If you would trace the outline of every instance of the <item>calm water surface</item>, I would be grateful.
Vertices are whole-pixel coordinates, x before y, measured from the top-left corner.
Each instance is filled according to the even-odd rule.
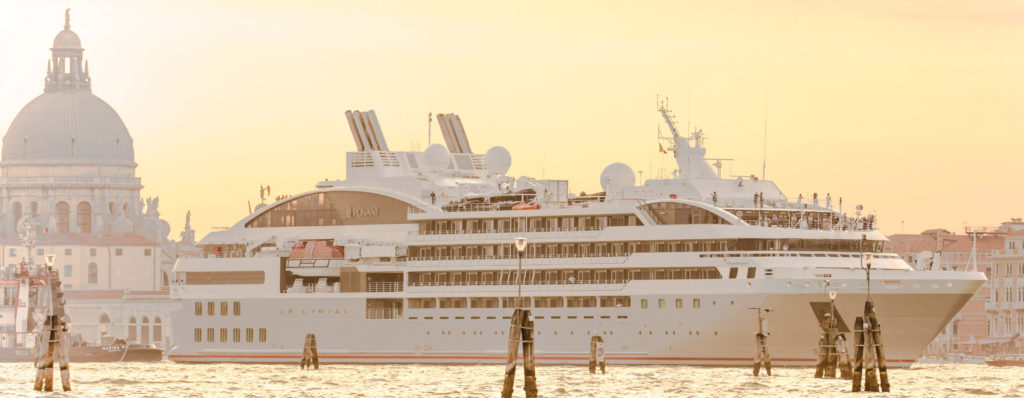
[[[233,364],[189,365],[166,362],[158,363],[72,364],[73,392],[44,394],[31,391],[34,372],[31,364],[0,363],[0,397],[66,396],[73,397],[111,396],[116,397],[252,397],[273,396],[296,397],[406,397],[410,396],[495,397],[500,395],[503,366],[363,365],[327,365],[316,371],[301,371],[298,365],[237,365]],[[813,368],[777,368],[773,377],[753,377],[749,368],[711,368],[676,366],[610,366],[608,375],[590,375],[586,367],[547,366],[538,368],[538,384],[541,397],[616,396],[658,397],[663,396],[698,397],[747,396],[824,396],[847,397],[870,395],[850,393],[850,381],[813,379]],[[1024,396],[1024,368],[997,368],[984,365],[919,365],[909,369],[890,369],[891,394],[871,394],[890,397]],[[514,395],[523,396],[521,367]]]

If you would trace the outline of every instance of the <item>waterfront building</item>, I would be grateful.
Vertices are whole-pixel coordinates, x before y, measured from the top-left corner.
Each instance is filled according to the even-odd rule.
[[[72,30],[69,10],[65,15],[64,27],[54,38],[44,80],[44,92],[24,106],[11,123],[4,136],[0,166],[0,271],[11,273],[29,256],[35,256],[36,263],[43,263],[42,255],[53,254],[67,295],[72,331],[83,335],[87,341],[109,340],[118,337],[141,342],[165,341],[168,304],[168,277],[176,257],[180,243],[168,240],[169,224],[158,213],[159,198],[141,198],[142,181],[135,173],[136,167],[132,137],[117,112],[93,93],[89,67],[79,36]],[[36,227],[38,242],[34,253],[28,253],[21,242],[19,225],[26,220]],[[195,236],[190,228],[182,237]]]
[[[1021,353],[1024,343],[1017,340],[1024,331],[1024,223],[1019,219],[1013,220],[1020,228],[1006,233],[1003,248],[992,253],[992,264],[989,274],[990,293],[985,306],[988,313],[988,327],[991,338],[986,346],[987,351],[992,353],[1009,351]]]
[[[916,269],[923,270],[934,269],[958,271],[967,271],[976,270],[990,276],[995,252],[1003,250],[1007,233],[1024,228],[1024,225],[1012,220],[997,227],[970,227],[965,229],[965,233],[959,234],[943,229],[930,229],[918,234],[896,234],[888,236],[890,241],[888,247]],[[991,297],[989,280],[926,348],[925,355],[944,356],[951,354],[982,355],[984,352],[983,345],[992,343],[992,317],[988,308]]]

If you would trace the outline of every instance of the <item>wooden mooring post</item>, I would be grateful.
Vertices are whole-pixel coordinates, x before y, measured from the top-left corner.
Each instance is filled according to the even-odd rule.
[[[599,363],[600,369],[602,374],[606,374],[605,349],[604,341],[602,336],[595,335],[591,337],[590,348],[590,355],[589,370],[591,374],[596,374],[596,369]]]
[[[37,355],[35,364],[37,369],[34,384],[34,391],[53,391],[53,376],[55,363],[59,368],[63,391],[71,391],[69,368],[69,348],[66,339],[67,326],[64,309],[64,295],[60,287],[61,283],[56,274],[47,266],[44,276],[47,281],[45,285],[39,287],[37,291],[37,300],[49,303],[49,312],[44,323],[40,329],[37,340]],[[49,257],[47,263],[52,261]]]
[[[758,332],[755,336],[755,349],[753,369],[753,375],[758,377],[762,365],[766,371],[766,375],[771,376],[771,362],[767,347],[767,333],[763,326],[764,317],[762,315],[762,308],[758,307],[749,309],[757,309],[758,328]],[[764,309],[764,312],[768,312],[768,309]]]
[[[319,361],[315,334],[311,333],[308,333],[305,338],[302,361],[301,359],[301,369],[313,368],[311,369],[319,369]]]
[[[505,377],[502,393],[502,398],[510,398],[513,392],[515,375],[520,342],[522,343],[524,375],[524,389],[528,398],[535,398],[538,394],[536,378],[534,355],[533,322],[530,315],[530,310],[524,309],[516,309],[512,317],[509,335]]]
[[[856,355],[854,360],[853,383],[853,392],[861,392],[861,377],[863,373],[864,379],[863,387],[864,391],[873,392],[889,392],[890,388],[885,360],[884,349],[881,339],[880,325],[877,319],[872,301],[869,299],[865,301],[864,316],[856,318],[855,333]]]

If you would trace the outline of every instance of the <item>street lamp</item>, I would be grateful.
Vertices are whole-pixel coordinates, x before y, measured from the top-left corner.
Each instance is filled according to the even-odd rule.
[[[522,263],[522,257],[527,245],[527,238],[523,237],[516,237],[514,241],[518,254],[519,261],[518,261],[517,284],[517,308],[521,308]]]

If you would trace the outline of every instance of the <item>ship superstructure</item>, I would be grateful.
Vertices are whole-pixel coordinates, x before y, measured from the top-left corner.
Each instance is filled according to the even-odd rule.
[[[845,215],[829,198],[790,201],[773,182],[754,177],[722,178],[706,160],[702,130],[681,136],[668,109],[658,109],[671,130],[670,147],[679,168],[670,179],[649,179],[639,186],[630,167],[614,162],[600,175],[603,193],[570,194],[567,181],[507,176],[512,157],[502,146],[474,154],[458,115],[437,115],[446,145],[433,144],[421,152],[389,151],[374,111],[346,113],[358,151],[347,153],[346,180],[318,182],[316,189],[265,205],[226,230],[209,233],[198,245],[203,251],[178,259],[172,295],[183,303],[173,320],[176,345],[168,358],[183,362],[298,362],[306,333],[316,333],[322,362],[501,363],[518,285],[535,318],[538,363],[587,363],[591,334],[605,338],[608,361],[635,364],[747,365],[752,358],[757,308],[766,309],[773,361],[784,364],[813,364],[820,325],[829,309],[826,289],[836,289],[840,331],[847,333],[868,292],[864,267],[872,264],[871,293],[885,330],[888,359],[892,366],[908,366],[986,279],[981,273],[915,271],[899,257],[885,252],[885,236],[876,229],[872,214]],[[529,240],[521,259],[512,242],[519,236]]]

